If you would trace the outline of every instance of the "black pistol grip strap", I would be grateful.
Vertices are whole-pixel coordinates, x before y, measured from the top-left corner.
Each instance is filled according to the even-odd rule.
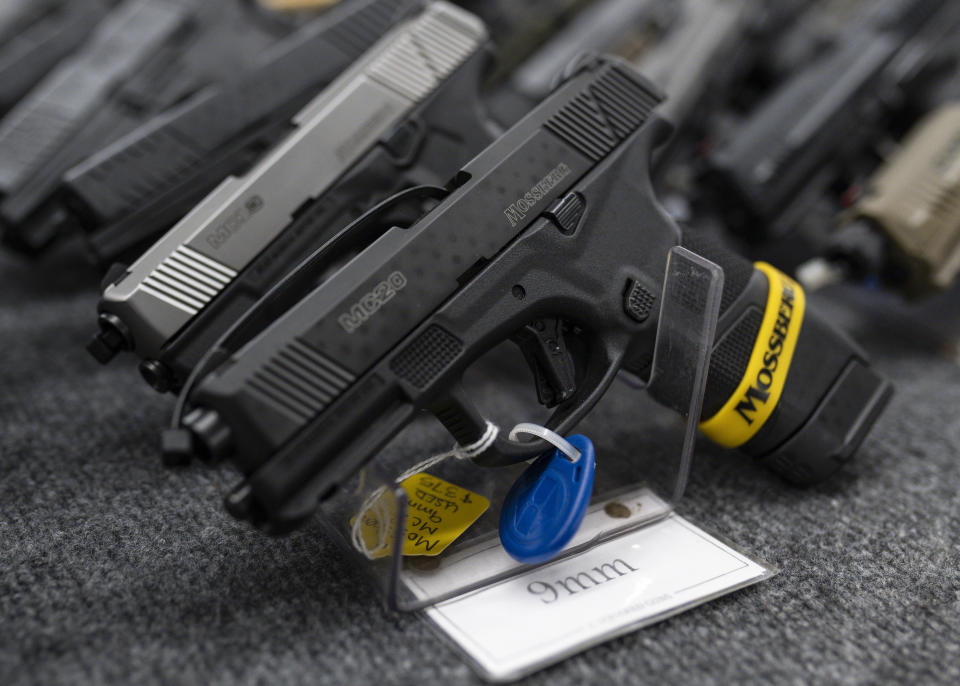
[[[750,261],[722,245],[715,237],[696,231],[685,230],[682,238],[683,246],[717,264],[725,271],[717,333],[710,366],[702,413],[703,420],[713,417],[733,395],[744,376],[760,329],[767,295],[767,282]]]

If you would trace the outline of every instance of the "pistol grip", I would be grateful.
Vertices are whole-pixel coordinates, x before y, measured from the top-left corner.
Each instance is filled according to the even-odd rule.
[[[811,307],[800,285],[771,266],[760,263],[755,266],[743,258],[694,234],[687,234],[684,242],[724,267],[726,276],[719,324],[713,350],[700,430],[721,446],[740,449],[757,458],[791,482],[806,486],[828,477],[851,457],[891,397],[892,385],[871,369],[865,353],[845,336],[827,324]]]

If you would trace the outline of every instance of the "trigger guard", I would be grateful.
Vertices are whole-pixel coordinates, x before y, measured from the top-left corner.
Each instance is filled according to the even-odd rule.
[[[625,354],[623,347],[611,346],[603,349],[605,354],[602,359],[598,356],[592,359],[594,365],[600,364],[603,368],[595,383],[588,385],[589,390],[582,394],[578,392],[571,400],[559,406],[543,426],[562,436],[569,434],[605,393],[618,373]],[[476,464],[485,467],[502,467],[529,460],[554,449],[553,445],[542,439],[520,442],[498,435],[492,445],[472,461]]]

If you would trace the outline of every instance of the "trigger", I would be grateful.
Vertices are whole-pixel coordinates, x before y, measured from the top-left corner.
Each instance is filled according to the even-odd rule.
[[[534,375],[535,385],[540,403],[547,407],[553,407],[569,399],[576,392],[576,369],[573,358],[567,346],[563,332],[563,322],[558,318],[537,319],[514,336],[514,340],[519,346]]]

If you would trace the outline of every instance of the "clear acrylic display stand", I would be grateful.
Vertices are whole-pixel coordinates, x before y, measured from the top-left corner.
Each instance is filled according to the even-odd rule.
[[[668,258],[650,377],[646,383],[623,374],[616,379],[604,398],[576,430],[592,439],[596,449],[595,483],[590,508],[579,533],[556,559],[578,554],[600,543],[666,517],[683,493],[690,467],[721,296],[723,276],[719,266],[683,248],[675,247]],[[514,561],[499,545],[498,528],[501,505],[512,484],[528,465],[524,463],[504,468],[482,468],[466,460],[449,459],[424,471],[489,499],[490,507],[471,527],[437,556],[403,556],[402,551],[407,519],[407,496],[395,478],[430,455],[449,449],[450,439],[426,419],[411,426],[324,505],[320,520],[362,571],[381,589],[387,606],[395,610],[415,610],[465,594],[531,570],[531,566]],[[526,421],[542,423],[547,415],[534,402],[525,407],[514,395],[529,394],[533,383],[517,356],[499,348],[477,365],[480,382],[472,392],[479,407],[507,433],[515,424]],[[365,517],[389,543],[390,551],[375,557],[352,542],[356,517]],[[378,494],[376,513],[370,509],[371,494]]]

